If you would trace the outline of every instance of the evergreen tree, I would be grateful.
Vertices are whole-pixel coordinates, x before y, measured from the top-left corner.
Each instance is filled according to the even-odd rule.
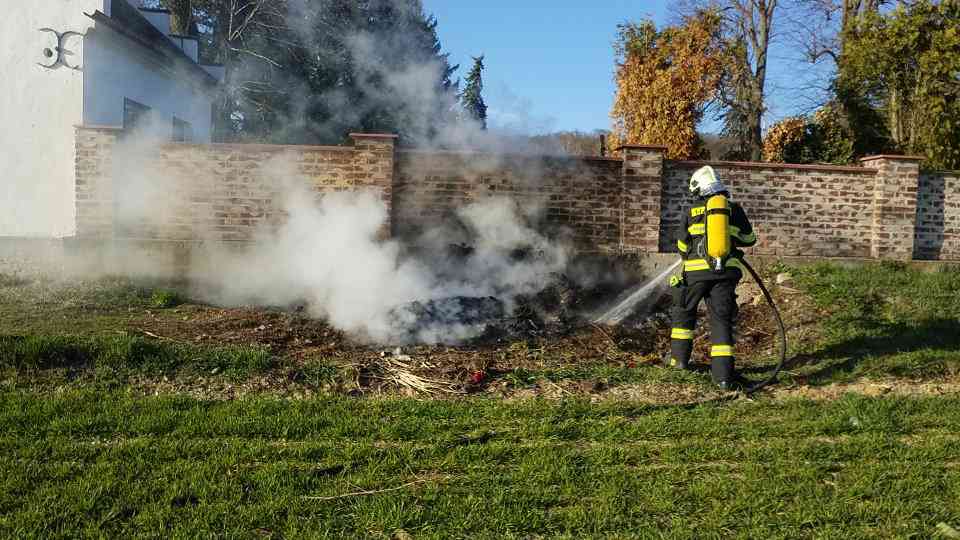
[[[460,105],[463,112],[467,117],[479,123],[484,131],[487,127],[487,107],[484,101],[482,94],[483,87],[482,74],[484,67],[484,55],[478,57],[474,57],[474,64],[466,78],[466,84],[463,90],[459,95]]]
[[[399,133],[404,144],[425,144],[431,140],[445,123],[452,123],[451,113],[457,101],[457,85],[450,79],[458,66],[451,66],[437,36],[437,20],[424,12],[421,0],[192,0],[193,17],[205,46],[203,59],[224,64],[227,79],[217,115],[219,138],[255,142],[323,144],[340,143],[350,131]],[[162,0],[171,3],[187,0]]]

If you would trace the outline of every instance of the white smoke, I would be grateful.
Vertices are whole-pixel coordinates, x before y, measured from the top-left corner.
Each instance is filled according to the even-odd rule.
[[[384,204],[371,193],[330,193],[315,203],[313,194],[291,184],[284,196],[284,209],[289,217],[276,232],[263,234],[250,248],[232,256],[224,254],[213,258],[214,265],[196,276],[204,283],[214,282],[219,285],[212,300],[233,304],[287,305],[305,301],[312,316],[328,319],[331,324],[345,331],[378,341],[388,341],[396,332],[387,315],[392,307],[430,296],[434,286],[429,271],[413,260],[401,260],[400,247],[396,242],[377,240],[387,216]]]
[[[512,296],[535,292],[543,287],[545,278],[552,272],[560,271],[566,266],[571,250],[566,245],[552,242],[527,223],[538,214],[539,208],[523,208],[514,201],[506,198],[491,198],[459,209],[458,215],[473,234],[474,254],[470,259],[473,263],[462,267],[463,280],[476,286],[475,295],[503,295]],[[522,263],[516,262],[516,249],[529,250],[523,256]]]
[[[197,293],[216,303],[284,306],[304,302],[309,313],[357,337],[382,343],[414,340],[426,342],[455,342],[473,337],[483,330],[483,325],[461,324],[456,313],[448,313],[438,321],[420,321],[405,307],[415,302],[422,303],[454,297],[497,297],[508,304],[516,296],[541,290],[552,272],[561,272],[569,259],[569,248],[551,242],[527,225],[516,204],[505,198],[485,200],[459,210],[475,247],[473,254],[455,262],[406,253],[399,241],[383,238],[383,226],[387,218],[387,207],[376,195],[366,192],[345,192],[325,194],[317,201],[304,182],[287,180],[282,206],[288,217],[276,231],[264,230],[256,242],[240,252],[209,255],[209,264],[196,267],[193,278],[204,285]],[[428,234],[436,247],[460,240],[462,236],[450,237],[433,230]],[[516,250],[527,250],[520,258]]]
[[[552,119],[536,118],[530,113],[532,102],[515,94],[502,83],[487,85],[496,95],[496,103],[490,106],[490,130],[484,129],[481,123],[461,113],[456,88],[443,86],[445,63],[434,55],[418,61],[396,55],[392,48],[422,47],[422,36],[409,34],[411,30],[404,21],[393,28],[383,25],[376,32],[343,30],[332,43],[327,34],[337,31],[334,22],[326,18],[337,11],[324,3],[308,0],[292,0],[287,3],[286,27],[318,58],[348,59],[350,84],[362,95],[362,100],[336,87],[321,92],[288,84],[281,89],[293,108],[284,124],[301,128],[308,133],[339,137],[342,126],[357,126],[363,120],[386,113],[394,117],[404,136],[403,143],[425,149],[463,149],[495,153],[535,153],[541,151],[529,142],[528,134],[544,132],[554,124]],[[244,62],[235,79],[247,81],[272,80],[274,68],[255,61]],[[420,3],[403,0],[379,0],[380,4],[391,6],[399,21],[413,20],[410,10],[421,10]],[[321,122],[310,115],[317,103],[330,116]],[[276,139],[282,141],[283,133]]]
[[[332,325],[361,339],[382,343],[403,341],[456,342],[476,336],[484,327],[462,320],[456,304],[441,302],[452,297],[497,297],[509,314],[517,297],[538,292],[568,266],[573,250],[567,243],[540,233],[544,208],[531,199],[487,198],[458,209],[454,220],[435,227],[408,243],[386,237],[387,208],[377,194],[364,192],[316,194],[308,179],[300,177],[292,160],[282,155],[259,166],[261,179],[275,190],[271,212],[283,216],[282,220],[265,219],[253,243],[232,248],[212,241],[192,253],[189,270],[196,286],[194,296],[221,305],[304,306],[310,315],[328,320]],[[441,89],[442,66],[434,61],[388,69],[379,58],[383,44],[363,33],[348,38],[349,54],[369,83],[363,88],[375,106],[389,107],[401,101],[409,115],[401,121],[424,147],[482,150],[466,159],[465,178],[479,178],[495,171],[505,163],[504,154],[530,151],[515,137],[481,129],[478,123],[463,118],[434,132],[428,120],[438,109],[456,113],[455,95]],[[114,152],[115,219],[120,229],[146,232],[164,228],[175,217],[210,211],[209,219],[192,220],[188,234],[201,239],[218,237],[215,230],[196,230],[205,223],[214,228],[213,207],[189,206],[191,189],[210,185],[220,177],[216,171],[174,169],[156,158],[164,138],[151,129],[120,142]],[[538,160],[526,159],[523,170],[513,170],[513,180],[529,191],[543,179]],[[321,96],[302,96],[305,111],[310,100],[325,99],[343,119],[360,116],[337,91]],[[425,321],[411,305],[431,303],[440,316]],[[451,255],[450,245],[467,244],[472,252]],[[291,27],[313,32],[303,20],[290,20]],[[316,126],[315,133],[325,132],[325,126]]]

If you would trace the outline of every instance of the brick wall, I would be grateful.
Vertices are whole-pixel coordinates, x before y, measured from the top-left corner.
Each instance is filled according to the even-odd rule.
[[[77,128],[75,138],[75,167],[77,235],[89,238],[111,238],[113,233],[113,213],[112,160],[113,150],[119,131],[114,128]]]
[[[281,222],[280,181],[306,182],[315,195],[342,190],[372,190],[387,203],[391,223],[384,223],[384,232],[407,237],[445,220],[459,208],[485,197],[503,195],[541,208],[542,226],[567,231],[583,251],[626,254],[676,251],[672,242],[685,204],[689,176],[705,162],[665,161],[662,147],[624,146],[623,159],[555,157],[454,152],[397,151],[394,136],[354,134],[352,146],[337,147],[168,144],[150,148],[132,148],[112,129],[78,128],[76,142],[77,231],[80,239],[202,240],[230,242],[253,240],[258,229]],[[960,173],[919,174],[919,158],[904,156],[878,156],[865,159],[859,168],[722,162],[710,163],[748,213],[760,237],[755,253],[786,256],[960,259]],[[139,206],[141,219],[129,219],[124,208]]]
[[[743,206],[758,234],[758,244],[752,251],[756,253],[787,256],[870,257],[871,253],[873,222],[874,185],[877,173],[875,169],[855,167],[787,166],[723,162],[712,162],[721,180],[731,189],[732,198]],[[697,162],[668,162],[663,179],[664,187],[659,247],[661,251],[675,251],[674,240],[680,221],[681,210],[687,203],[688,184],[691,174],[705,163]]]
[[[394,233],[401,236],[412,236],[447,219],[459,208],[488,196],[506,196],[542,208],[545,225],[563,226],[572,232],[575,241],[585,251],[617,252],[619,243],[621,161],[614,159],[580,159],[517,155],[500,156],[474,153],[400,151],[398,155],[397,172],[393,203]]]
[[[960,172],[931,172],[920,175],[917,197],[917,209],[914,251],[915,258],[933,260],[960,260]]]
[[[217,144],[210,145],[168,144],[153,148],[140,146],[135,142],[118,142],[116,131],[79,128],[77,134],[78,237],[90,237],[159,240],[251,241],[261,227],[275,225],[281,221],[281,182],[292,178],[307,182],[314,194],[350,190],[373,190],[389,205],[392,199],[395,136],[352,134],[353,146],[333,147]]]

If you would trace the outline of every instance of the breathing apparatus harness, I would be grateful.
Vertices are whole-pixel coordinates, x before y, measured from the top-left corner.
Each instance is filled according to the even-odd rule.
[[[726,268],[727,262],[733,254],[733,245],[730,228],[731,207],[724,187],[716,178],[712,169],[706,167],[696,173],[691,180],[691,191],[695,193],[707,192],[704,221],[704,234],[696,249],[697,255],[705,259],[714,273],[722,273]],[[780,347],[780,359],[773,372],[765,379],[751,383],[744,388],[745,394],[750,395],[775,382],[786,362],[786,330],[780,313],[771,295],[760,277],[750,264],[743,258],[739,256],[738,261],[749,273],[760,289],[778,324]],[[678,286],[684,284],[682,277],[675,280],[671,278],[671,285]],[[706,182],[709,186],[700,186]]]

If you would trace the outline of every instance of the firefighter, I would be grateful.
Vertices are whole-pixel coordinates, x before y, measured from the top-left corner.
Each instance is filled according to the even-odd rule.
[[[734,326],[737,310],[735,289],[743,274],[740,262],[744,252],[737,248],[754,246],[757,238],[741,205],[731,201],[728,190],[718,178],[712,167],[706,166],[696,171],[690,179],[689,189],[696,202],[684,211],[681,228],[677,237],[677,247],[683,260],[682,271],[671,278],[674,305],[672,310],[671,353],[667,360],[668,365],[682,369],[691,369],[691,358],[698,306],[704,298],[709,309],[711,338],[710,364],[713,381],[723,390],[741,390],[745,381],[735,372]]]

